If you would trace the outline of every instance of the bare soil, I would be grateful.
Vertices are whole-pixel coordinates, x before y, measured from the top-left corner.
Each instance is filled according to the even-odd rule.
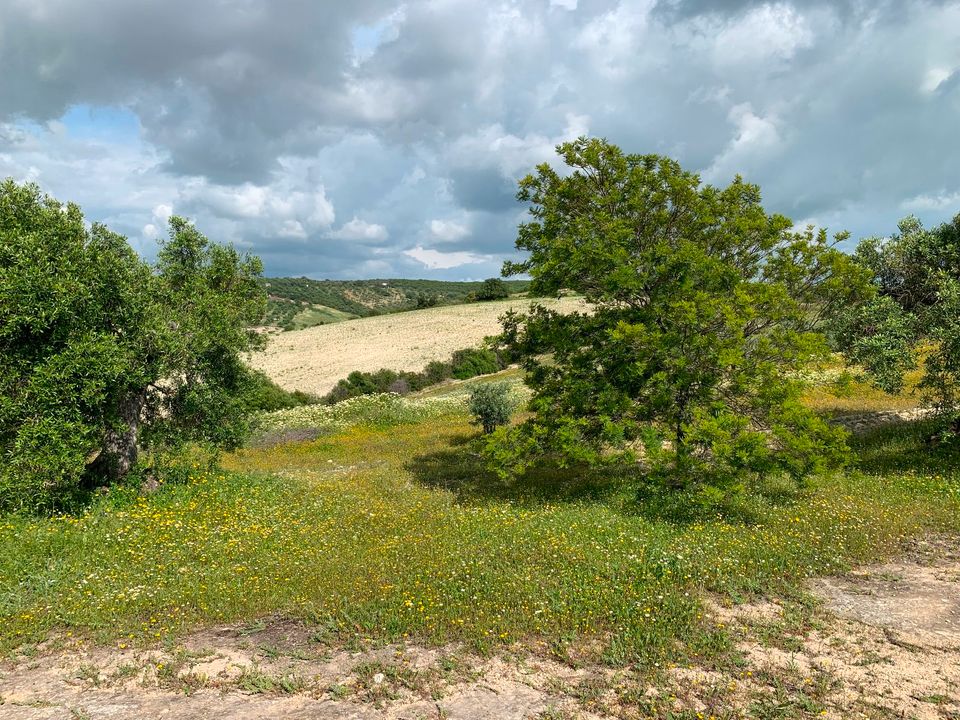
[[[666,668],[656,675],[587,664],[518,647],[484,658],[455,646],[431,649],[409,646],[343,648],[329,645],[323,633],[289,621],[270,619],[248,627],[220,627],[193,634],[175,647],[147,649],[93,646],[63,637],[0,662],[0,716],[5,720],[44,720],[76,718],[123,720],[144,718],[240,720],[350,718],[362,719],[599,718],[679,717],[684,718],[909,718],[939,720],[960,718],[960,538],[919,541],[903,557],[835,578],[819,578],[809,583],[809,601],[762,600],[729,607],[714,602],[707,624],[725,628],[737,639],[731,651],[706,665],[694,663]]]
[[[264,372],[285,389],[324,395],[340,380],[355,370],[371,372],[383,368],[399,371],[419,371],[432,360],[447,360],[455,350],[478,346],[484,338],[501,332],[499,318],[509,309],[524,310],[529,308],[530,300],[515,300],[475,303],[376,316],[271,335],[266,350],[253,356],[251,364]],[[545,306],[566,311],[585,308],[583,301],[576,298],[564,298],[559,300],[547,299],[537,301]]]

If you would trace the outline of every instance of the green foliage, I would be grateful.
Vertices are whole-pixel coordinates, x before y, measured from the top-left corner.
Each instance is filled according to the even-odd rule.
[[[502,342],[521,357],[534,395],[529,407],[534,416],[517,427],[496,432],[488,454],[502,475],[521,470],[545,455],[563,463],[599,464],[628,457],[637,449],[651,475],[676,488],[707,482],[727,492],[770,473],[785,472],[799,479],[843,458],[843,434],[800,405],[801,384],[791,377],[828,352],[821,330],[824,319],[868,293],[868,273],[833,245],[824,231],[792,231],[789,219],[763,211],[759,189],[737,177],[726,189],[706,186],[672,160],[654,155],[626,155],[606,141],[581,139],[561,146],[558,151],[573,172],[561,175],[546,164],[520,182],[519,198],[530,203],[531,221],[520,225],[516,248],[529,254],[527,261],[505,264],[504,274],[530,273],[532,294],[557,296],[563,289],[583,293],[592,310],[564,315],[537,305],[528,314],[507,313]]]
[[[319,402],[319,398],[301,391],[295,391],[291,392],[283,389],[261,371],[251,370],[250,386],[247,396],[247,405],[250,410],[256,412],[268,412],[311,404]]]
[[[503,383],[485,383],[476,386],[471,392],[468,399],[468,408],[473,416],[475,424],[480,426],[485,434],[493,433],[497,428],[508,424],[516,405],[510,394],[509,384]]]
[[[464,380],[481,375],[495,373],[507,367],[509,355],[503,352],[498,353],[486,348],[475,349],[469,348],[455,351],[449,362],[431,361],[421,372],[397,371],[383,369],[373,372],[354,371],[339,382],[323,399],[327,404],[337,403],[349,398],[380,393],[393,393],[401,395],[418,391],[452,378]]]
[[[865,368],[876,386],[888,393],[898,393],[903,389],[905,373],[916,367],[917,359],[915,345],[917,336],[915,319],[908,313],[890,296],[880,295],[865,303],[844,309],[837,315],[831,337],[836,346],[842,348],[848,361]]]
[[[484,280],[482,286],[476,293],[476,299],[480,301],[488,301],[504,299],[509,297],[510,292],[505,282],[498,278],[489,278]]]
[[[425,293],[417,296],[416,303],[417,309],[423,309],[437,306],[441,298],[435,293]]]
[[[835,332],[835,341],[849,361],[863,367],[876,385],[885,390],[902,388],[904,373],[917,366],[920,349],[928,349],[919,387],[927,402],[947,414],[953,414],[960,397],[960,218],[959,214],[952,221],[927,231],[916,218],[908,217],[899,223],[899,232],[887,239],[867,238],[859,244],[855,257],[860,264],[872,272],[877,296],[842,313]]]
[[[451,373],[454,378],[463,380],[480,375],[494,373],[504,368],[498,360],[497,354],[486,348],[470,348],[458,350],[454,352],[451,359]]]
[[[231,448],[240,442],[247,427],[245,396],[252,379],[239,354],[259,345],[260,337],[248,329],[263,314],[259,259],[241,256],[232,248],[211,243],[183,218],[170,218],[170,238],[162,244],[155,266],[145,264],[122,237],[97,224],[87,227],[79,208],[42,196],[37,187],[7,181],[0,188],[0,507],[28,510],[52,508],[87,488],[123,478],[136,464],[139,448],[182,444],[191,440]]]

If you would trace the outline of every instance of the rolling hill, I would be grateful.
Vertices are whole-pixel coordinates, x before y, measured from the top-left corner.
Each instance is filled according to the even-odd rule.
[[[471,295],[480,289],[482,282],[467,282],[397,279],[381,279],[342,281],[284,277],[263,279],[268,295],[268,306],[264,324],[286,330],[295,330],[352,319],[409,310],[432,305],[454,305],[468,302]],[[527,291],[530,282],[523,280],[503,281],[512,294]]]
[[[283,388],[323,395],[353,370],[372,372],[382,368],[396,370],[419,371],[431,360],[445,360],[456,350],[479,345],[485,337],[497,334],[500,330],[499,317],[511,308],[524,309],[532,302],[523,297],[508,300],[446,306],[360,319],[271,335],[265,350],[253,356],[251,364],[264,372]],[[582,298],[569,297],[560,299],[539,299],[540,304],[569,311],[585,307]]]

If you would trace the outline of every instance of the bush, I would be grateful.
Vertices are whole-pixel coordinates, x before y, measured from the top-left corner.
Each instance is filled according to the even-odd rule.
[[[356,370],[340,381],[322,400],[328,404],[334,404],[350,398],[381,393],[392,393],[403,395],[435,385],[452,378],[463,380],[481,375],[495,373],[510,365],[511,356],[507,350],[463,349],[455,352],[449,362],[432,361],[420,372],[395,371],[382,369],[372,373]]]
[[[451,362],[431,361],[421,373],[427,381],[427,385],[433,385],[438,384],[452,377],[453,368]]]
[[[274,411],[318,402],[318,397],[299,391],[290,392],[283,389],[262,372],[258,371],[251,371],[251,387],[248,393],[247,400],[249,409],[253,411]]]
[[[454,352],[452,359],[452,377],[459,379],[468,379],[478,375],[496,373],[501,369],[496,354],[490,350],[484,349],[464,349]]]
[[[440,299],[438,295],[434,293],[429,293],[425,294],[421,294],[417,296],[416,305],[417,309],[431,308],[437,306]]]
[[[509,291],[504,281],[498,278],[488,278],[483,283],[481,287],[476,294],[476,299],[480,301],[490,301],[494,300],[505,299],[509,297]]]
[[[481,426],[485,434],[490,434],[499,427],[508,423],[516,405],[509,392],[509,386],[505,383],[484,383],[479,385],[472,390],[468,400],[468,407],[474,418],[474,424]]]

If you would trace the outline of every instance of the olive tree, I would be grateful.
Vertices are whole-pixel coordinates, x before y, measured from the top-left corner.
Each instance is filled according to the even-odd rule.
[[[841,307],[869,293],[867,273],[834,246],[845,234],[829,240],[825,231],[794,231],[788,218],[763,210],[759,188],[737,177],[726,189],[703,184],[698,177],[664,156],[626,154],[607,141],[583,138],[557,147],[567,167],[562,173],[545,163],[520,182],[518,198],[529,204],[530,221],[520,225],[516,245],[527,259],[505,264],[504,275],[530,274],[532,295],[555,296],[568,289],[583,295],[588,307],[568,314],[536,305],[528,313],[510,312],[505,316],[503,341],[522,362],[533,395],[525,423],[493,433],[486,452],[500,473],[516,472],[544,457],[560,462],[598,463],[635,456],[670,486],[688,486],[702,481],[729,488],[778,469],[799,478],[844,455],[843,433],[801,405],[799,372],[829,351],[820,328]]]
[[[263,314],[265,299],[258,282],[262,266],[257,258],[242,256],[231,247],[212,243],[186,220],[173,216],[155,264],[144,263],[123,237],[98,224],[87,225],[79,208],[44,196],[35,185],[19,185],[10,180],[0,183],[0,506],[9,509],[53,508],[78,489],[122,480],[137,464],[139,450],[196,441],[223,448],[238,444],[246,428],[245,398],[252,378],[240,355],[258,345],[258,335],[249,329]]]

